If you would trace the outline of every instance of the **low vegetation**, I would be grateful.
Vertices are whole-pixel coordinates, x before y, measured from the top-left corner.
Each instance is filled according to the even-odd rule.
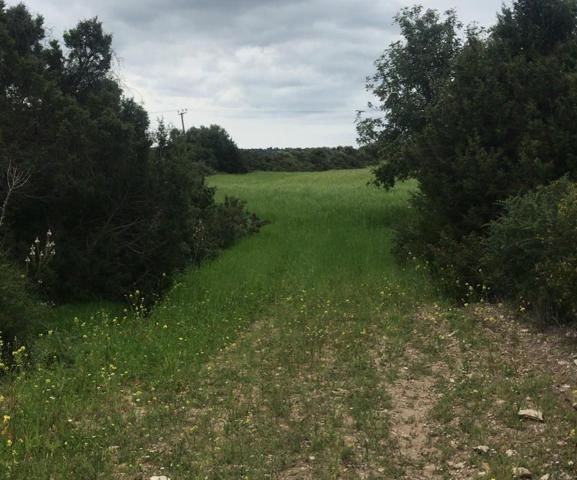
[[[483,259],[484,271],[489,283],[501,293],[514,298],[526,307],[532,307],[540,317],[550,322],[577,318],[577,249],[575,245],[577,230],[577,184],[564,179],[521,196],[512,197],[505,202],[503,215],[490,224],[488,233],[483,245],[484,258]]]

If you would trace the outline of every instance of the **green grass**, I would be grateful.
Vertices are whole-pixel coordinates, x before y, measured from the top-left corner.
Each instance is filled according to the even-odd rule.
[[[554,391],[554,384],[571,382],[552,378],[527,352],[533,337],[520,336],[515,322],[505,322],[498,307],[479,306],[467,311],[443,302],[418,264],[401,268],[390,255],[394,228],[412,214],[406,199],[417,186],[407,182],[388,192],[367,185],[371,173],[363,170],[314,173],[255,173],[241,176],[223,175],[208,179],[220,196],[235,195],[247,201],[249,209],[271,223],[198,269],[187,271],[149,315],[142,315],[136,291],[132,308],[108,304],[70,305],[56,309],[31,351],[15,354],[21,367],[0,380],[0,479],[147,479],[156,474],[174,479],[246,479],[420,478],[425,467],[436,466],[439,478],[452,478],[447,461],[463,462],[462,478],[475,478],[482,469],[488,478],[511,479],[513,466],[529,466],[535,473],[574,474],[571,462],[576,444],[577,413]],[[542,407],[548,420],[542,428],[517,419],[517,408],[526,405]],[[473,445],[487,444],[495,451],[485,458],[472,451]],[[394,430],[406,428],[415,434],[411,448]],[[514,447],[520,455],[509,457],[504,453]],[[501,321],[503,331],[492,332]]]
[[[247,201],[249,209],[270,222],[259,234],[249,237],[201,268],[183,274],[165,300],[147,317],[115,312],[115,308],[93,309],[81,305],[63,307],[27,358],[34,365],[4,379],[0,389],[3,398],[0,413],[9,416],[0,448],[0,458],[7,478],[107,478],[116,471],[138,471],[142,466],[143,450],[163,424],[173,418],[203,364],[256,321],[291,314],[298,299],[301,310],[312,317],[323,313],[327,303],[339,309],[345,302],[358,318],[370,319],[382,305],[383,291],[390,288],[395,302],[406,303],[406,296],[422,296],[429,288],[423,276],[400,270],[390,256],[391,227],[408,213],[406,199],[413,186],[405,184],[389,194],[368,185],[369,171],[357,171],[291,174],[259,173],[241,176],[216,176],[209,179],[220,195],[235,195]]]

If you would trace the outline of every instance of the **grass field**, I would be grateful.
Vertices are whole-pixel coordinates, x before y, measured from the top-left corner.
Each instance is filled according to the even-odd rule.
[[[247,201],[249,209],[271,223],[200,269],[183,274],[167,297],[148,315],[118,306],[69,306],[56,310],[49,328],[31,352],[18,352],[23,368],[5,377],[0,385],[0,414],[4,418],[0,433],[1,479],[147,479],[158,474],[172,479],[427,478],[472,478],[484,471],[488,478],[511,478],[514,466],[527,466],[535,472],[570,472],[576,418],[549,389],[555,379],[540,371],[528,376],[507,363],[491,345],[491,330],[483,334],[480,325],[491,324],[492,311],[479,309],[468,313],[443,303],[418,265],[402,268],[391,257],[392,228],[412,214],[406,202],[414,184],[403,184],[390,193],[368,186],[368,170],[315,173],[257,173],[241,176],[216,176],[209,179],[220,195],[235,195]],[[548,423],[556,432],[541,433],[542,443],[532,441],[540,432],[516,419],[515,408],[529,402],[547,409]],[[470,450],[476,442],[490,445],[496,453],[481,457]],[[554,447],[557,462],[546,471],[543,460]],[[525,340],[517,339],[508,353],[514,360]],[[504,446],[508,441],[519,457],[507,456]],[[505,426],[495,435],[493,421]],[[515,444],[513,432],[525,438]],[[490,410],[498,399],[498,412]]]

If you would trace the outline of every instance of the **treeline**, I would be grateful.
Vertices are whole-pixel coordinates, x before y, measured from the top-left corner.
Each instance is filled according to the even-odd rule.
[[[511,6],[503,7],[494,26],[486,31],[471,26],[463,31],[454,11],[441,14],[418,7],[405,9],[396,17],[403,39],[392,44],[376,62],[377,71],[368,81],[368,87],[378,98],[382,118],[363,119],[357,124],[360,137],[380,151],[381,164],[374,170],[376,181],[387,188],[404,179],[417,178],[421,189],[412,201],[418,216],[398,233],[398,250],[407,257],[417,255],[424,259],[448,291],[464,300],[480,295],[513,299],[547,319],[577,319],[577,189],[575,183],[577,170],[577,4],[572,0],[515,0]]]
[[[24,332],[27,323],[34,319],[34,304],[29,293],[48,301],[93,298],[120,298],[136,288],[149,293],[158,292],[167,286],[173,273],[214,253],[245,233],[258,228],[258,221],[246,212],[241,202],[230,198],[223,204],[215,203],[213,190],[205,185],[202,162],[221,169],[220,158],[234,157],[220,130],[213,128],[189,130],[186,135],[170,134],[162,124],[157,132],[150,132],[148,115],[140,105],[125,95],[112,69],[112,36],[104,32],[101,24],[96,18],[84,21],[64,33],[62,42],[46,38],[42,17],[32,15],[23,4],[8,8],[0,1],[0,332],[9,337]],[[195,137],[192,146],[188,137]]]
[[[256,149],[241,149],[242,164],[245,171],[321,171],[337,169],[348,169],[363,168],[376,163],[376,157],[369,147],[356,148],[349,146],[342,146],[338,147],[304,148],[278,148]]]
[[[158,130],[166,138],[161,141],[157,138],[153,149],[162,152],[166,141],[177,143],[187,147],[187,152],[190,162],[199,165],[206,174],[222,172],[235,174],[256,171],[323,171],[337,169],[348,169],[363,168],[377,163],[376,151],[370,146],[364,146],[360,148],[349,146],[305,148],[265,148],[239,149],[235,142],[227,131],[219,125],[192,127],[184,132],[175,128],[168,130],[165,124],[161,121]]]

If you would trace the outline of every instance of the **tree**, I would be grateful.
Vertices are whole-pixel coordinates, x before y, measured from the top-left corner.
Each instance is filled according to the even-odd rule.
[[[112,36],[103,32],[102,23],[96,17],[78,23],[77,27],[64,33],[64,43],[68,51],[65,64],[65,80],[66,90],[70,93],[79,94],[106,78],[110,71],[112,59]]]
[[[33,239],[51,229],[59,251],[52,263],[54,283],[49,286],[53,297],[104,295],[118,297],[137,285],[152,290],[164,273],[168,274],[185,265],[194,240],[191,226],[213,202],[212,192],[204,188],[202,176],[194,171],[187,176],[177,168],[179,159],[172,159],[160,165],[151,155],[148,117],[143,108],[131,99],[124,96],[121,87],[111,74],[111,36],[105,33],[98,19],[85,20],[64,34],[65,51],[56,40],[45,46],[41,17],[33,17],[23,5],[7,8],[0,4],[0,170],[9,173],[8,191],[0,191],[1,201],[10,201],[9,216],[1,216],[10,253],[23,260]],[[23,194],[16,197],[11,193],[28,178],[29,172],[30,179]]]
[[[255,225],[240,202],[231,201],[221,206],[215,203],[213,190],[206,186],[199,160],[210,157],[218,169],[238,172],[238,149],[226,132],[217,126],[190,131],[191,142],[181,134],[168,133],[163,125],[156,135],[150,135],[148,115],[142,106],[126,96],[112,72],[112,36],[106,33],[97,18],[82,21],[64,34],[64,49],[56,39],[46,44],[42,17],[31,15],[24,5],[7,8],[0,0],[0,174],[8,174],[0,183],[0,221],[3,236],[2,249],[17,263],[25,259],[33,240],[51,230],[57,251],[45,276],[43,294],[53,299],[104,297],[120,298],[135,287],[150,293],[166,287],[172,273],[211,254]],[[154,137],[159,146],[151,149]]]
[[[448,10],[443,17],[433,10],[424,11],[422,7],[417,6],[410,8],[404,8],[395,18],[395,22],[400,28],[403,40],[392,43],[384,53],[375,63],[376,73],[367,78],[367,90],[374,94],[380,101],[379,105],[369,104],[370,110],[377,110],[382,116],[374,118],[358,118],[357,127],[360,142],[364,144],[377,144],[383,163],[375,170],[376,182],[386,187],[392,187],[397,179],[404,179],[417,174],[418,165],[411,164],[403,154],[404,150],[411,147],[417,136],[425,127],[430,117],[430,110],[443,86],[451,78],[453,61],[460,48],[458,32],[461,26],[454,11]]]
[[[431,112],[431,117],[407,162],[420,165],[418,178],[429,205],[461,229],[464,234],[480,230],[500,213],[499,202],[511,195],[524,192],[557,179],[566,174],[577,175],[577,134],[571,126],[577,121],[577,89],[575,56],[577,52],[577,17],[574,2],[565,0],[515,1],[512,8],[504,8],[495,27],[487,40],[471,35],[455,62],[452,80],[443,90]],[[532,31],[537,37],[525,34]],[[566,26],[570,20],[574,26]]]
[[[241,173],[245,171],[238,147],[227,131],[223,128],[217,125],[212,125],[208,127],[202,126],[197,128],[193,127],[188,130],[184,136],[186,142],[194,148],[199,161],[205,164],[209,167],[217,171],[231,173]]]
[[[440,83],[426,109],[423,123],[411,132],[409,141],[403,140],[399,155],[387,167],[384,184],[391,185],[392,179],[412,175],[419,181],[420,191],[414,202],[420,212],[417,224],[399,237],[407,249],[423,253],[446,275],[451,268],[461,284],[478,281],[479,249],[488,224],[502,214],[503,201],[513,195],[520,194],[548,184],[565,175],[572,179],[577,177],[577,133],[573,127],[577,121],[577,25],[576,3],[572,0],[516,0],[511,7],[504,7],[496,24],[486,36],[470,29],[465,41],[450,63],[449,81]]]

